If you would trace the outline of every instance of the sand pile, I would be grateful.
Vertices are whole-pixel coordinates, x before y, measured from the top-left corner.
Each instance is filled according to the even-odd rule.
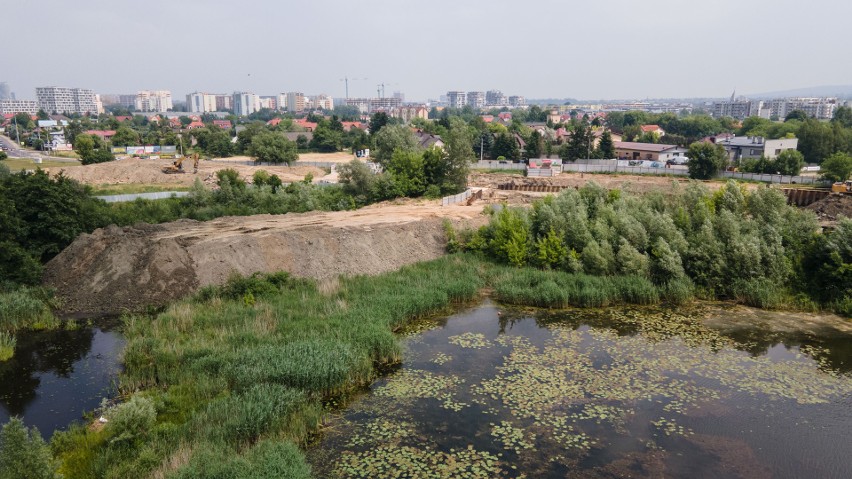
[[[184,220],[161,225],[145,225],[121,228],[113,226],[82,235],[46,266],[45,284],[56,289],[64,311],[71,313],[113,313],[141,309],[148,305],[162,305],[188,295],[205,285],[224,283],[233,272],[246,275],[256,272],[288,271],[297,276],[321,279],[340,275],[376,274],[393,270],[410,263],[434,259],[443,255],[446,241],[442,224],[443,218],[477,227],[487,220],[481,214],[482,206],[440,206],[432,202],[428,204],[379,205],[352,212],[315,213],[222,218],[207,222]]]

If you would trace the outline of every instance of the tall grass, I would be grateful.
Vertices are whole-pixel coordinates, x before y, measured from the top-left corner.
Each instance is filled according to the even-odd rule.
[[[15,348],[17,344],[16,338],[12,334],[5,332],[0,332],[0,362],[6,361],[12,358],[14,355]]]
[[[45,329],[57,326],[58,322],[51,310],[52,299],[50,293],[42,288],[21,287],[17,288],[0,289],[0,331],[12,332],[22,329]]]
[[[115,444],[109,430],[95,432],[80,428],[58,435],[53,445],[63,463],[65,477],[102,477],[143,476],[156,472],[161,477],[307,477],[308,468],[293,443],[304,442],[321,420],[321,400],[360,387],[375,378],[380,366],[401,360],[400,345],[393,332],[411,319],[440,311],[453,303],[471,300],[485,285],[486,265],[470,256],[452,256],[431,262],[409,266],[396,272],[374,277],[362,276],[324,283],[320,289],[313,281],[294,279],[282,274],[230,279],[224,287],[206,289],[193,298],[172,306],[154,318],[130,317],[125,320],[125,370],[120,379],[120,392],[131,396],[141,389],[157,404],[157,420],[145,438],[132,443]]]
[[[505,268],[494,277],[493,284],[496,298],[507,303],[552,308],[561,308],[570,306],[585,307],[602,307],[624,303],[646,305],[660,303],[663,291],[645,278],[636,276],[620,276],[604,277],[545,270],[527,269],[511,269]]]

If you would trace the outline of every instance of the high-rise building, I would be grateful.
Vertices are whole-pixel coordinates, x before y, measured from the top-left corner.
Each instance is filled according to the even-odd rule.
[[[489,106],[508,106],[508,100],[506,96],[501,91],[497,90],[491,90],[486,93],[486,104]]]
[[[312,109],[333,110],[334,106],[334,101],[330,96],[323,94],[320,95],[312,96],[309,101],[311,110]]]
[[[118,99],[119,97],[118,103],[123,107],[131,110],[135,109],[136,95],[134,94],[122,94],[118,95]]]
[[[525,106],[525,98],[524,96],[520,96],[514,95],[515,96],[510,96],[508,97],[509,105],[513,107],[520,107]]]
[[[173,109],[172,97],[171,92],[167,90],[151,91],[137,91],[135,102],[135,108],[140,111],[149,112],[163,112]]]
[[[204,113],[218,111],[217,102],[217,97],[220,95],[200,92],[195,92],[187,95],[186,98],[187,110],[190,112],[197,112]]]
[[[0,100],[11,99],[10,89],[9,88],[7,83],[5,82],[0,82]]]
[[[233,96],[224,94],[220,95],[217,94],[215,97],[216,101],[216,111],[228,111],[233,109]]]
[[[306,100],[304,94],[300,92],[287,92],[287,110],[292,113],[295,113],[304,111],[306,106]]]
[[[466,103],[466,96],[465,92],[459,91],[447,91],[447,103],[449,107],[456,108],[462,108]]]
[[[791,112],[795,110],[799,110],[803,111],[809,116],[818,119],[829,119],[833,118],[835,108],[837,107],[837,98],[831,97],[795,97],[791,98],[774,99],[770,101],[770,106],[771,116],[776,118],[783,119]]]
[[[277,109],[277,96],[259,96],[258,98],[259,104],[260,109],[268,109],[272,110]]]
[[[33,100],[0,99],[0,114],[9,114],[26,113],[32,115],[36,115],[39,109],[39,105],[37,101]]]
[[[253,93],[243,92],[235,92],[233,95],[233,106],[234,114],[238,116],[245,116],[260,110],[260,104],[259,97]]]
[[[484,92],[478,91],[472,91],[467,93],[467,105],[468,105],[476,109],[480,109],[484,107],[486,98]]]
[[[59,113],[71,113],[82,114],[91,113],[96,114],[98,110],[94,93],[92,90],[77,88],[49,87],[38,87],[36,90],[39,106],[48,113],[58,112]]]
[[[397,107],[391,110],[390,117],[399,118],[407,123],[411,122],[415,118],[428,119],[428,114],[429,110],[423,105],[409,105]]]

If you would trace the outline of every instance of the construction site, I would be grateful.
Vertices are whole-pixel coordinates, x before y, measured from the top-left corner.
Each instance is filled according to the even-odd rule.
[[[205,286],[224,283],[231,274],[249,275],[256,272],[287,271],[298,277],[325,279],[340,275],[375,274],[395,270],[404,265],[434,259],[444,254],[446,243],[444,222],[448,220],[458,227],[479,227],[488,221],[482,210],[489,204],[523,205],[566,188],[578,188],[593,180],[607,189],[622,189],[637,193],[672,192],[674,183],[685,186],[689,179],[667,177],[570,173],[547,178],[529,178],[519,175],[475,172],[470,175],[468,193],[443,200],[403,199],[375,204],[353,211],[226,217],[206,222],[184,220],[156,225],[141,224],[129,227],[108,227],[81,236],[46,266],[45,284],[57,290],[64,312],[80,314],[114,314],[168,303],[192,293]],[[129,160],[94,165],[50,170],[91,185],[118,184],[161,184],[190,185],[197,179],[214,188],[217,170],[231,167],[250,183],[253,173],[261,169],[280,176],[285,182],[302,181],[308,174],[317,182],[333,178],[332,168],[296,164],[292,166],[253,166],[239,158],[221,161],[201,161],[196,171],[186,166],[182,174],[166,173],[171,161]],[[841,216],[852,217],[852,195],[819,191],[798,205],[814,211],[825,226],[831,226]],[[724,182],[706,182],[709,188],[718,189]],[[761,188],[765,185],[749,183],[746,188]]]

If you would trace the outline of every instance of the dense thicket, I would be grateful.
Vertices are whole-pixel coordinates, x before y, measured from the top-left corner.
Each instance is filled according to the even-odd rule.
[[[786,205],[786,198],[779,190],[763,187],[748,192],[741,184],[731,182],[713,194],[700,184],[694,183],[669,195],[658,193],[637,197],[617,190],[608,191],[593,183],[537,202],[530,209],[504,208],[493,214],[490,224],[461,238],[459,247],[485,253],[500,261],[517,266],[533,265],[543,268],[597,276],[631,276],[663,287],[694,291],[700,297],[737,299],[760,307],[777,307],[799,293],[806,293],[815,300],[845,311],[852,299],[852,242],[852,220],[843,220],[835,231],[819,235],[815,215]]]

